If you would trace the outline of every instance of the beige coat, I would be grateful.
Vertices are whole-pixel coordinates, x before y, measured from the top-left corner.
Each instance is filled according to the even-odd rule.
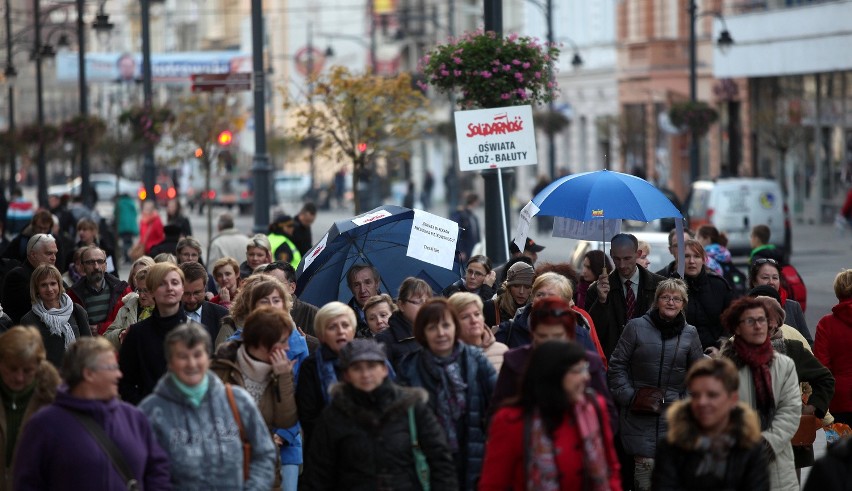
[[[122,298],[123,305],[118,311],[114,320],[104,333],[104,337],[113,343],[116,349],[120,349],[120,334],[128,328],[129,326],[138,322],[138,304],[139,306],[138,294],[134,292],[130,292]]]
[[[776,404],[775,416],[769,428],[761,433],[771,447],[775,455],[775,460],[769,464],[770,486],[772,491],[799,491],[799,486],[795,470],[791,439],[798,429],[801,413],[801,395],[794,362],[788,357],[776,352],[770,369],[773,393]],[[740,400],[752,408],[756,407],[756,395],[751,370],[747,365],[739,368],[739,378],[740,382],[739,393]]]

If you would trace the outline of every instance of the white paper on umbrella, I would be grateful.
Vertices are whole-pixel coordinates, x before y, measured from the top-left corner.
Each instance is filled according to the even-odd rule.
[[[414,215],[407,252],[408,256],[452,271],[458,237],[458,224],[451,220],[414,208]]]
[[[366,213],[353,218],[351,220],[354,224],[358,226],[362,226],[368,223],[374,222],[383,218],[388,217],[392,215],[389,211],[385,210],[380,210],[373,213]]]
[[[552,237],[570,238],[593,241],[606,241],[620,232],[621,219],[594,219],[587,221],[580,221],[562,217],[556,217],[554,221],[553,233]]]
[[[521,211],[516,231],[514,242],[522,252],[524,250],[531,220],[540,210],[531,200]]]
[[[304,256],[303,261],[303,271],[309,267],[310,265],[326,247],[327,240],[328,238],[328,234],[325,234],[319,243]]]

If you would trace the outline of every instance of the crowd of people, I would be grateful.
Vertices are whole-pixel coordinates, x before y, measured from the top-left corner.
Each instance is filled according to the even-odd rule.
[[[799,489],[799,469],[813,466],[808,489],[845,489],[849,471],[830,462],[847,459],[848,444],[836,444],[824,461],[814,462],[812,431],[831,422],[852,424],[852,361],[845,355],[852,341],[852,269],[840,271],[833,285],[839,304],[820,321],[812,338],[800,305],[785,286],[782,256],[759,244],[750,259],[747,292],[738,292],[725,277],[730,259],[723,234],[710,225],[668,240],[674,257],[679,241],[685,250],[682,278],[676,260],[656,273],[648,271],[642,244],[630,233],[613,236],[608,251],[588,251],[578,272],[567,263],[539,263],[542,247],[530,239],[499,266],[461,241],[465,274],[439,292],[421,278],[407,277],[395,291],[382,291],[382,270],[358,261],[345,275],[352,299],[313,306],[296,297],[296,267],[313,244],[310,228],[317,210],[308,204],[295,216],[276,216],[267,234],[244,235],[224,213],[206,253],[177,208],[169,209],[165,225],[153,202],[144,203],[137,232],[119,248],[100,240],[98,224],[86,216],[76,222],[70,238],[49,210],[39,210],[9,245],[21,264],[3,272],[0,295],[0,450],[4,458],[2,489],[205,489],[297,490],[365,489],[556,490]],[[455,218],[477,229],[472,198]],[[122,263],[130,266],[123,279],[117,275]]]

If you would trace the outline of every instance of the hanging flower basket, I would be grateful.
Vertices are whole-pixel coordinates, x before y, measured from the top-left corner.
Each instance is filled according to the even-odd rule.
[[[134,107],[122,113],[119,117],[119,123],[129,125],[132,131],[134,141],[146,141],[153,144],[159,143],[162,138],[166,125],[174,120],[174,114],[169,108],[160,108],[148,109],[144,107]]]
[[[717,111],[702,101],[686,101],[672,104],[668,114],[672,124],[679,128],[701,136],[705,135],[709,129],[711,125],[717,121],[718,115]]]
[[[535,123],[535,127],[548,134],[553,133],[559,133],[570,125],[570,119],[561,112],[557,111],[538,111],[533,114],[533,118]]]
[[[428,82],[440,92],[458,94],[458,106],[463,109],[476,109],[533,104],[543,104],[553,100],[557,88],[554,76],[554,65],[560,52],[556,46],[544,44],[533,38],[514,34],[499,37],[496,33],[476,31],[436,47],[421,60],[421,68]],[[420,83],[422,89],[427,85]]]
[[[47,124],[41,125],[35,123],[22,127],[18,132],[20,140],[24,145],[37,145],[41,143],[47,146],[55,143],[59,138],[59,131],[57,127],[52,125]]]
[[[65,141],[77,145],[84,143],[91,146],[95,144],[106,131],[106,123],[99,117],[90,115],[85,117],[81,115],[78,115],[63,123],[59,129],[61,138]]]

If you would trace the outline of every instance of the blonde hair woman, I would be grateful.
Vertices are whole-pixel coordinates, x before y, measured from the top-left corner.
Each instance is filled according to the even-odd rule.
[[[450,306],[455,312],[459,321],[459,337],[464,343],[481,348],[486,356],[498,373],[502,366],[504,353],[510,349],[504,344],[496,341],[494,335],[484,322],[483,309],[483,302],[478,295],[467,292],[459,292],[454,294],[447,299]]]

